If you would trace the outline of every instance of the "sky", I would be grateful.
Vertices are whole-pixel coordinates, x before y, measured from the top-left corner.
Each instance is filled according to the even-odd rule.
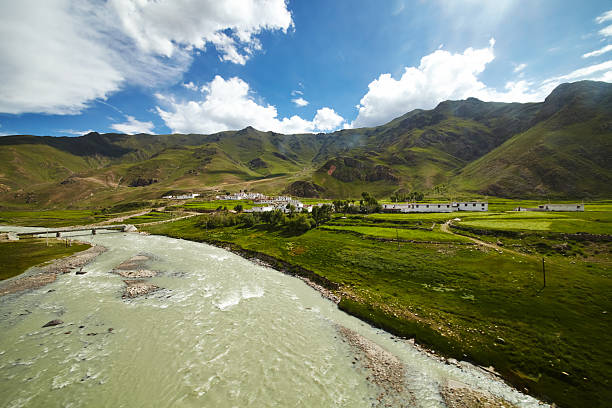
[[[102,133],[212,133],[252,126],[258,130],[285,133],[330,132],[340,129],[381,125],[414,109],[432,109],[441,101],[475,97],[485,101],[540,102],[560,83],[587,79],[612,82],[612,4],[608,1],[430,0],[223,0],[0,0],[0,135],[21,134],[76,136],[95,131]]]

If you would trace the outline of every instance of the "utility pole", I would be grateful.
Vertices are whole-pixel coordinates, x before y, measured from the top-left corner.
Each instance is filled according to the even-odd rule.
[[[396,238],[398,250],[399,251],[400,249],[399,234],[397,226],[396,227]]]
[[[543,288],[547,287],[546,286],[546,279],[545,264],[545,260],[546,259],[542,258],[542,263],[543,281]]]

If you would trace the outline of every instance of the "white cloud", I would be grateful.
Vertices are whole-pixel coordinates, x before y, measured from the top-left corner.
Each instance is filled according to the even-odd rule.
[[[296,115],[288,118],[279,119],[275,106],[258,104],[249,94],[249,85],[237,76],[226,80],[220,76],[216,76],[211,82],[202,87],[204,95],[203,100],[193,101],[176,101],[172,96],[156,95],[161,104],[166,106],[165,110],[157,106],[158,113],[168,127],[175,133],[213,133],[226,130],[235,130],[250,126],[263,131],[272,131],[289,134],[332,130],[341,125],[344,120],[331,108],[320,108],[311,122]]]
[[[132,0],[111,0],[110,5],[115,9],[124,29],[143,50],[170,57],[182,46],[204,50],[207,42],[213,44],[221,54],[221,59],[243,65],[254,51],[262,48],[256,36],[264,30],[281,30],[285,33],[293,24],[291,13],[287,10],[285,0],[227,0],[223,1],[211,0],[178,0],[154,1]]]
[[[308,101],[301,97],[293,99],[292,98],[292,102],[297,106],[300,107],[304,107],[308,105],[309,103]]]
[[[318,110],[313,120],[313,124],[315,129],[322,131],[329,131],[337,129],[345,120],[332,109],[327,107],[325,107]]]
[[[303,92],[299,90],[293,90],[291,93],[292,96],[301,95],[303,95]]]
[[[604,54],[608,52],[612,51],[612,44],[603,47],[597,50],[587,53],[585,53],[582,57],[582,58],[586,58],[603,55]]]
[[[257,35],[266,30],[280,30],[285,32],[294,24],[284,0],[157,0],[111,0],[104,2],[93,0],[58,0],[50,1],[22,0],[0,2],[0,91],[0,112],[17,114],[26,112],[60,114],[75,114],[86,108],[92,100],[103,100],[129,83],[148,87],[176,82],[189,67],[194,49],[205,50],[208,43],[217,49],[222,59],[243,65],[262,46]]]
[[[528,66],[524,63],[521,63],[514,68],[513,72],[517,73],[522,71]]]
[[[612,81],[612,60],[574,70],[567,74],[549,78],[539,82],[524,80],[508,81],[501,91],[488,86],[480,81],[478,77],[495,57],[493,51],[495,42],[491,39],[489,47],[480,49],[467,48],[462,54],[455,54],[442,50],[438,50],[422,58],[418,67],[406,67],[400,79],[395,79],[389,74],[382,74],[368,85],[368,92],[361,98],[356,119],[351,123],[349,127],[363,127],[381,125],[414,109],[431,109],[444,100],[475,97],[485,101],[514,102],[534,102],[541,101],[557,86],[562,83],[583,80]],[[513,69],[521,79],[526,64],[520,64]]]
[[[460,99],[481,94],[487,87],[478,80],[477,75],[483,72],[487,64],[494,59],[493,49],[495,41],[491,39],[488,47],[480,49],[467,48],[463,53],[453,53],[443,50],[437,50],[422,58],[418,67],[406,67],[401,77],[397,80],[389,74],[382,74],[368,85],[368,92],[361,98],[358,110],[358,116],[352,124],[353,127],[358,127],[380,125],[413,109],[418,108],[428,109],[434,107],[441,101],[448,99]]]
[[[583,80],[587,80],[604,81],[608,82],[612,81],[612,60],[610,60],[605,62],[581,68],[564,75],[550,78],[542,82],[540,89],[544,92],[549,92],[561,83]]]
[[[74,136],[81,136],[95,131],[91,129],[85,130],[63,129],[60,129],[62,130],[58,130],[57,132],[66,134]]]
[[[111,128],[121,133],[130,134],[134,134],[145,133],[152,134],[155,126],[151,121],[144,122],[137,120],[132,116],[126,115],[127,122],[123,123],[116,123],[111,125]]]
[[[608,26],[604,28],[599,31],[600,34],[606,37],[612,36],[612,25],[608,25]]]
[[[608,10],[610,11],[605,12],[601,15],[596,18],[595,21],[599,24],[600,24],[607,21],[612,21],[612,10]]]
[[[199,89],[197,85],[190,81],[190,82],[181,84],[185,87],[185,88],[193,91],[197,91]]]

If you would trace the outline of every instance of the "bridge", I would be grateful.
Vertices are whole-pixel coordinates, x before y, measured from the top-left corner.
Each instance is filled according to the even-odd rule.
[[[96,235],[98,230],[108,230],[120,232],[132,232],[137,231],[136,226],[129,224],[121,224],[123,225],[93,226],[88,226],[72,227],[52,230],[32,231],[28,232],[12,233],[18,240],[21,237],[34,237],[38,235],[47,235],[49,234],[54,235],[59,238],[65,233],[83,231],[91,231],[91,235]]]

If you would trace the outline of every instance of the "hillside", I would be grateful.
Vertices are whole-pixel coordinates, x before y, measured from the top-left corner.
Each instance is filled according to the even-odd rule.
[[[358,197],[364,189],[384,198],[396,191],[416,190],[445,195],[492,195],[504,197],[560,197],[572,198],[611,197],[612,190],[612,83],[583,81],[558,86],[544,102],[529,104],[485,102],[472,98],[460,101],[444,101],[432,110],[414,110],[379,127],[343,130],[328,134],[285,135],[259,131],[250,127],[237,131],[227,131],[209,135],[189,134],[156,135],[90,134],[80,137],[44,137],[23,135],[0,137],[0,202],[5,206],[58,206],[89,207],[139,199],[154,199],[170,191],[198,191],[208,193],[246,188],[269,193],[287,191],[305,195],[347,198]]]

